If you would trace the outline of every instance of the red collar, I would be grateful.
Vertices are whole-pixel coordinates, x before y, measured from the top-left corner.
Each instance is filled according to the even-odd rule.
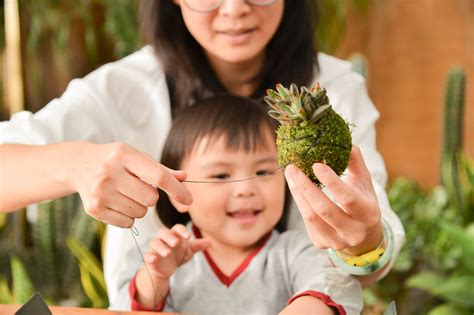
[[[212,258],[207,251],[202,252],[204,255],[211,268],[220,281],[228,288],[236,278],[242,273],[243,273],[246,268],[252,260],[260,251],[265,245],[271,236],[272,232],[271,231],[265,235],[259,242],[259,246],[249,253],[249,254],[242,262],[234,271],[230,276],[225,275],[220,269]],[[202,238],[202,235],[198,227],[197,228],[193,223],[192,228],[193,232],[196,238]]]

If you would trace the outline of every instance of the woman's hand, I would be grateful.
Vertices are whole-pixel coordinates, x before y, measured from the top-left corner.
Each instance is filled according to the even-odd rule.
[[[383,237],[383,231],[381,221],[381,214],[376,195],[371,181],[371,177],[358,147],[353,146],[348,167],[348,174],[339,178],[330,167],[318,163],[313,165],[314,173],[334,198],[335,203],[327,196],[302,172],[292,164],[285,169],[285,174],[291,192],[302,216],[309,236],[316,247],[321,248],[331,248],[337,250],[342,250],[351,255],[359,255],[374,249],[379,245]]]
[[[132,227],[135,218],[141,218],[146,214],[147,208],[155,205],[159,196],[155,187],[161,188],[173,199],[180,203],[187,204],[192,203],[192,196],[181,181],[185,179],[186,173],[169,169],[154,160],[146,154],[126,144],[118,143],[104,144],[84,143],[78,143],[75,161],[72,165],[72,174],[68,173],[65,181],[69,183],[73,190],[79,192],[83,202],[85,211],[91,216],[103,222],[121,227]]]
[[[191,234],[183,225],[177,224],[170,230],[164,227],[160,229],[157,237],[150,242],[149,251],[145,254],[144,259],[150,273],[149,275],[146,267],[141,268],[137,274],[136,281],[137,294],[135,298],[141,305],[152,309],[165,298],[169,289],[169,279],[179,266],[189,261],[196,252],[206,250],[210,245],[210,241],[205,239],[190,239]]]

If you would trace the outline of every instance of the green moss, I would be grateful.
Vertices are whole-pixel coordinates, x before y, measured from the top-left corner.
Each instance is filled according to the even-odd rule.
[[[332,168],[336,174],[341,175],[347,167],[350,156],[352,142],[351,133],[348,124],[336,113],[331,108],[326,115],[315,124],[311,123],[303,127],[295,124],[283,124],[278,128],[277,133],[278,161],[280,165],[285,167],[289,164],[294,164],[300,168],[316,185],[321,186],[321,184],[314,174],[312,169],[312,165],[317,162],[326,164]]]

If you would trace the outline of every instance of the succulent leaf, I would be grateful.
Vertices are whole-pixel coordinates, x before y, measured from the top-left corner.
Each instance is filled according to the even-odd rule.
[[[278,92],[283,99],[286,99],[287,98],[289,94],[289,90],[282,85],[281,84],[277,84],[276,87]]]

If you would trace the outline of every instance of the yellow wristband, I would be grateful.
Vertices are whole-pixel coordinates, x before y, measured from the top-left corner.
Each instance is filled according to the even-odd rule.
[[[351,256],[332,249],[328,249],[329,256],[335,265],[347,272],[354,275],[368,275],[380,269],[387,264],[391,257],[393,252],[394,242],[394,237],[390,226],[382,219],[383,230],[384,238],[379,246],[375,249],[367,253],[365,253],[359,256]]]

